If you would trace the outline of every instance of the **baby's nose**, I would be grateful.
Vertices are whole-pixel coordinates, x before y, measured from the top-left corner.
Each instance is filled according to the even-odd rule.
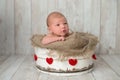
[[[63,28],[65,28],[65,25],[63,24],[60,26]]]

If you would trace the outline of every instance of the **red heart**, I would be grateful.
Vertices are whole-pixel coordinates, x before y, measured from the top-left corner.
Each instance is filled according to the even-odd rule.
[[[38,58],[36,54],[34,54],[34,59],[36,62]]]
[[[75,66],[77,63],[77,59],[69,59],[69,64],[73,66]]]
[[[46,62],[49,64],[52,64],[53,62],[53,58],[46,58]]]
[[[95,61],[97,59],[95,54],[93,54],[92,57]]]

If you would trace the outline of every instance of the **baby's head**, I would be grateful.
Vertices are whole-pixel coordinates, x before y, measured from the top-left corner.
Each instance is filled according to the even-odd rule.
[[[47,23],[48,29],[50,32],[51,33],[58,36],[65,36],[69,34],[69,27],[67,21],[65,17],[62,13],[58,12],[53,12],[49,14],[47,18]]]

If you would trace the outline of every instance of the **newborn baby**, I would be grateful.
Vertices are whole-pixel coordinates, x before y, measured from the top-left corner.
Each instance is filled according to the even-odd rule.
[[[65,36],[66,38],[69,34],[69,27],[66,19],[64,15],[59,12],[53,12],[49,14],[47,18],[47,24],[49,33],[43,38],[42,43],[43,44],[47,44],[58,41],[64,41],[65,40]]]

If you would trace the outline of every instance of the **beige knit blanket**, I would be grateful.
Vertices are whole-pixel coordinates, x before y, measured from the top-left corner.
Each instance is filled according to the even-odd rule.
[[[97,37],[93,35],[88,33],[78,32],[74,32],[72,33],[67,37],[66,37],[65,41],[59,41],[48,44],[47,45],[43,45],[41,42],[43,38],[45,35],[33,35],[31,39],[32,45],[35,47],[45,48],[49,49],[53,51],[57,51],[58,55],[61,56],[76,56],[88,54],[89,51],[94,50],[98,42],[98,38]]]

